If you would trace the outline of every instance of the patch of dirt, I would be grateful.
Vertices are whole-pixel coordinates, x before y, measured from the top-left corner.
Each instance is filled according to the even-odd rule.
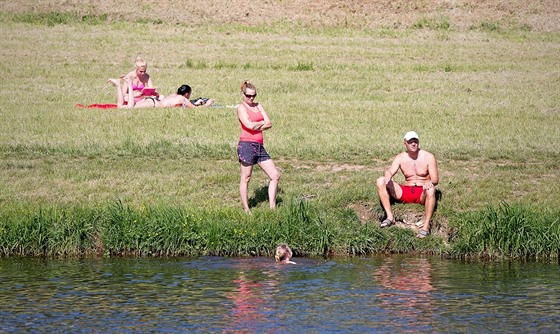
[[[395,218],[395,226],[402,228],[407,228],[412,230],[416,233],[418,233],[421,226],[415,225],[419,222],[423,222],[424,207],[419,205],[405,205],[397,207],[393,207],[393,211]],[[362,224],[374,224],[379,225],[384,217],[383,211],[380,205],[373,205],[362,203],[354,203],[347,206],[355,211],[356,215]],[[454,234],[454,230],[448,226],[447,221],[444,217],[434,217],[432,220],[431,229],[431,233],[447,241]]]
[[[560,0],[537,0],[533,1],[513,0],[436,0],[432,1],[418,0],[321,0],[314,1],[302,0],[289,0],[279,1],[265,0],[256,2],[239,0],[193,0],[185,3],[169,0],[145,0],[132,3],[109,0],[86,1],[82,0],[22,0],[16,1],[0,0],[0,8],[7,12],[46,12],[50,11],[75,12],[84,15],[106,15],[111,19],[123,19],[131,21],[171,22],[197,26],[208,24],[238,24],[253,26],[281,23],[292,26],[315,27],[346,27],[359,29],[398,28],[408,28],[420,23],[425,24],[441,22],[448,22],[451,29],[464,30],[486,24],[498,23],[501,28],[530,29],[537,31],[560,31]]]

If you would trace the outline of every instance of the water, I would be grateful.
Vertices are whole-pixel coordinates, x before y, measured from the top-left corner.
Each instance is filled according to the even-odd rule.
[[[158,259],[105,259],[49,260],[33,258],[16,258],[0,259],[0,333],[48,332],[83,333],[209,332],[278,333],[325,332],[354,333],[358,332],[441,333],[560,333],[560,267],[556,264],[522,263],[470,263],[442,259],[392,255],[348,260],[296,259],[297,265],[278,265],[269,258],[225,258],[217,257]]]

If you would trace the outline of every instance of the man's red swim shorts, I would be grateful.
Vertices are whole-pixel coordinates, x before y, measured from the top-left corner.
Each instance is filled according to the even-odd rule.
[[[406,186],[400,185],[402,189],[402,196],[399,201],[403,202],[404,203],[413,203],[422,204],[421,201],[421,196],[423,192],[423,186]]]

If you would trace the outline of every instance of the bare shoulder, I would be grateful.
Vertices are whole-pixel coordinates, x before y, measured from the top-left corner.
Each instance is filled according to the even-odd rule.
[[[419,152],[421,155],[427,158],[435,158],[434,154],[428,151],[421,149]]]
[[[408,157],[407,153],[406,152],[403,152],[399,153],[399,154],[395,156],[394,161],[395,162],[401,163],[403,160],[404,159]]]
[[[238,118],[244,118],[249,117],[248,114],[248,112],[244,104],[242,103],[240,103],[237,108],[237,114]]]

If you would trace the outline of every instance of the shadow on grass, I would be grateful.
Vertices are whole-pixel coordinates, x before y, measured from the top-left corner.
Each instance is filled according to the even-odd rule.
[[[263,186],[256,190],[254,194],[248,201],[249,208],[253,208],[257,206],[259,204],[263,202],[267,202],[268,200],[268,184],[267,186]],[[279,195],[283,192],[281,188],[279,187],[278,189],[276,201],[277,206],[281,204],[282,203],[282,199]]]

